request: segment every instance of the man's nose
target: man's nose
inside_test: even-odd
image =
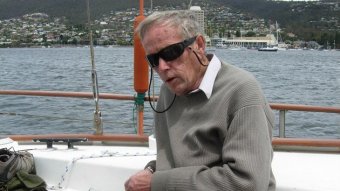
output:
[[[161,58],[159,58],[159,62],[158,69],[160,71],[164,71],[168,69],[169,69],[169,65],[168,62]]]

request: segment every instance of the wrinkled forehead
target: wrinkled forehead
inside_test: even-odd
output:
[[[172,34],[175,35],[184,36],[182,26],[177,23],[172,22],[174,21],[168,20],[164,20],[166,21],[156,21],[152,23],[145,28],[144,33],[142,37],[142,39],[151,31],[157,29],[155,30],[160,29],[159,32],[161,32],[165,33],[169,31],[176,34]]]
[[[154,26],[156,27],[151,27],[145,34],[143,39],[142,40],[142,44],[145,50],[148,54],[157,52],[166,47],[172,44],[177,43],[183,40],[183,38],[181,34],[179,34],[177,27],[172,27],[161,25]]]
[[[137,28],[136,31],[141,38],[142,40],[149,29],[151,28],[161,26],[163,26],[174,27],[178,29],[178,33],[182,35],[184,39],[185,38],[189,38],[190,36],[197,35],[197,33],[200,33],[200,28],[196,18],[195,17],[191,11],[183,10],[181,11],[165,11],[155,12],[144,19]]]

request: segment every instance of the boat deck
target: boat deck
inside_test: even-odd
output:
[[[304,191],[340,191],[340,154],[320,153],[292,152],[285,151],[287,152],[274,152],[274,156],[272,165],[274,173],[277,183],[277,191],[295,191],[299,190]]]
[[[47,149],[45,145],[20,145],[17,149],[29,150],[34,155],[37,175],[38,175],[44,179],[48,186],[48,190],[79,191],[110,191],[114,190],[119,191],[124,191],[124,183],[127,179],[130,176],[140,169],[143,169],[146,163],[156,158],[155,152],[146,147],[116,146],[78,146],[74,149],[68,149],[66,145],[56,145],[51,149]]]
[[[68,149],[66,145],[55,144],[52,149],[47,149],[46,145],[28,144],[18,145],[14,142],[15,149],[30,149],[30,152],[34,154],[37,173],[40,176],[46,181],[49,190],[80,191],[110,191],[113,189],[119,191],[124,191],[124,183],[128,177],[143,168],[147,162],[156,158],[156,153],[154,147],[141,146],[137,146],[87,145],[78,145],[73,149]],[[340,154],[336,153],[315,153],[305,152],[275,151],[272,166],[276,178],[278,191],[294,191],[298,190],[305,191],[340,191]]]

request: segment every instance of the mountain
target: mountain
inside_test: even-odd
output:
[[[197,4],[200,5],[213,6],[217,7],[221,5],[227,6],[232,8],[252,15],[259,18],[275,20],[284,25],[290,22],[306,22],[313,20],[317,20],[322,17],[326,17],[332,13],[323,6],[314,3],[302,2],[297,2],[257,0],[200,0],[196,1],[190,0],[153,0],[153,6],[180,6],[185,9],[191,1],[193,6]],[[60,17],[65,16],[73,22],[82,22],[86,21],[86,6],[87,0],[0,0],[0,20],[5,19],[18,17],[28,13],[41,12],[45,13],[53,17]],[[98,18],[105,14],[106,14],[113,10],[125,10],[129,8],[135,8],[139,9],[139,0],[89,0],[91,8],[91,18]],[[150,7],[151,0],[145,0],[144,7]],[[340,11],[335,11],[333,16],[340,18]]]
[[[294,33],[306,40],[317,40],[325,42],[334,42],[334,38],[338,45],[340,42],[340,5],[339,0],[324,0],[317,2],[276,1],[272,0],[181,0],[153,0],[153,7],[161,6],[164,7],[172,7],[178,9],[186,9],[190,3],[204,7],[207,13],[218,14],[217,9],[223,6],[231,8],[235,12],[243,13],[249,17],[262,18],[274,24],[276,20],[287,33]],[[87,22],[86,8],[87,0],[0,0],[0,20],[18,17],[22,16],[26,14],[39,12],[47,14],[52,17],[65,17],[73,24],[79,24]],[[110,12],[119,10],[123,11],[129,9],[139,9],[139,0],[90,0],[91,19],[97,19]],[[147,8],[151,6],[151,0],[145,0],[144,7]]]
[[[281,24],[285,26],[293,23],[297,23],[301,24],[312,21],[318,21],[322,18],[324,18],[331,21],[332,17],[340,18],[340,8],[338,7],[340,4],[338,0],[325,0],[317,2],[283,1],[274,1],[252,0],[229,0],[225,1],[223,0],[219,0],[220,3],[225,2],[231,7],[235,9],[241,10],[243,12],[251,14],[258,17],[272,20],[277,21]]]
[[[53,17],[60,17],[64,16],[68,18],[72,18],[72,20],[77,22],[86,19],[86,0],[0,0],[0,19],[6,19],[18,17],[27,14],[37,12],[45,13]],[[112,7],[112,3],[108,3],[106,7],[104,3],[111,2],[108,0],[101,0],[97,1],[95,7],[93,1],[91,1],[91,15],[95,18],[99,13],[98,9],[100,9],[103,13],[119,7],[124,8],[130,6],[135,2],[132,0],[115,0]]]
[[[46,13],[52,17],[64,17],[71,19],[72,22],[82,22],[86,20],[86,10],[87,0],[0,0],[0,20],[12,18],[19,17],[26,14],[38,12]],[[135,8],[139,9],[139,0],[89,0],[90,2],[91,18],[98,18],[105,14],[106,14],[113,10],[125,10],[128,8]],[[155,6],[162,5],[179,5],[186,1],[174,0],[169,1],[165,0],[158,0],[152,4]],[[145,1],[145,6],[150,6],[150,1]]]

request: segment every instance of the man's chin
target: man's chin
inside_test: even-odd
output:
[[[175,89],[170,88],[171,92],[177,95],[178,96],[184,95],[185,93],[185,92],[181,90]]]

